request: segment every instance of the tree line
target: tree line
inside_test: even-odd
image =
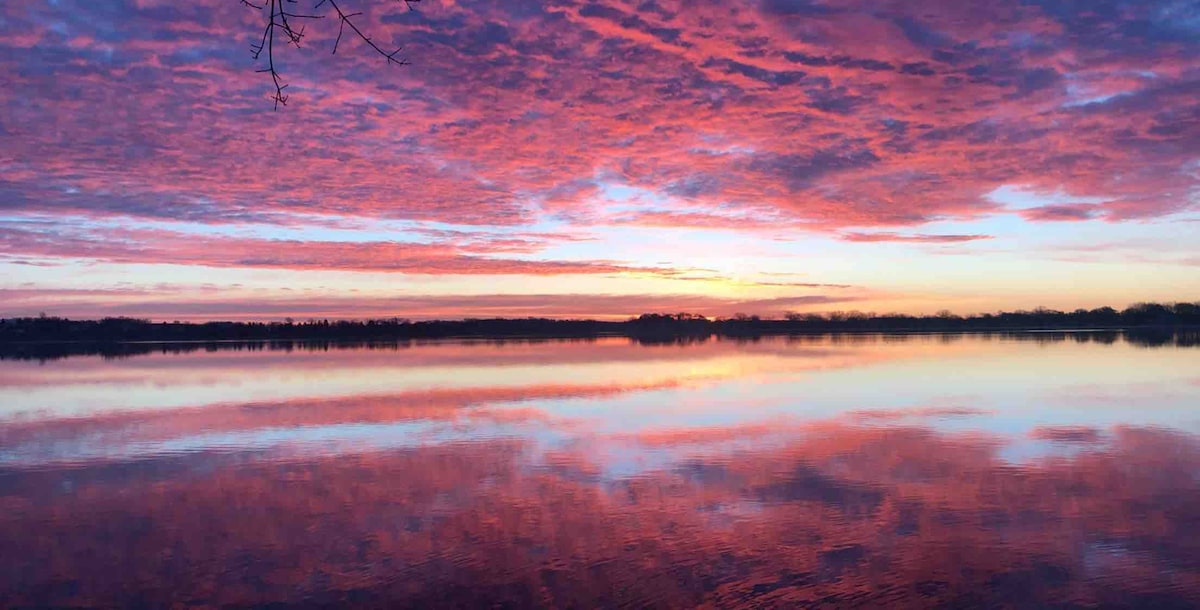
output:
[[[717,319],[689,313],[648,313],[622,321],[503,318],[414,321],[404,318],[357,320],[312,319],[298,322],[291,320],[271,322],[162,322],[122,317],[82,320],[45,316],[0,319],[0,342],[121,342],[152,341],[393,340],[462,337],[516,338],[521,337],[581,337],[624,336],[644,339],[838,332],[943,332],[997,330],[1055,330],[1200,327],[1200,302],[1167,304],[1141,303],[1119,310],[1110,307],[1066,312],[1042,308],[1032,310],[960,316],[945,311],[931,316],[853,312],[793,313],[774,319],[742,314]]]

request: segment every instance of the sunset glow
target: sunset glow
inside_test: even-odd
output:
[[[409,10],[394,2],[349,2],[376,39],[402,48],[410,66],[390,67],[349,39],[331,56],[336,24],[313,23],[302,47],[277,52],[291,96],[286,107],[272,111],[270,84],[247,51],[261,32],[261,16],[232,0],[4,2],[0,19],[0,315],[133,316],[162,320],[513,316],[620,318],[649,311],[777,315],[790,311],[977,312],[1045,306],[1063,309],[1197,299],[1200,291],[1200,16],[1193,2],[767,0],[752,2],[619,1],[490,2],[427,0]]]

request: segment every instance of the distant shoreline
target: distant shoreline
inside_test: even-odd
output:
[[[1200,303],[1141,303],[1119,310],[1109,307],[1065,312],[1046,309],[960,316],[945,311],[933,316],[839,312],[824,314],[790,314],[781,320],[743,314],[717,320],[690,313],[649,313],[621,321],[533,318],[501,318],[413,321],[398,317],[362,320],[319,320],[272,322],[159,322],[130,318],[106,318],[95,320],[77,320],[46,316],[0,319],[0,343],[65,341],[106,342],[157,341],[339,340],[451,338],[564,337],[628,336],[633,337],[717,335],[733,336],[843,332],[1011,332],[1200,327]]]
[[[127,344],[202,344],[290,342],[294,343],[325,342],[337,343],[344,342],[430,342],[476,340],[489,342],[621,338],[637,339],[648,335],[616,331],[591,334],[452,334],[430,336],[399,336],[374,338],[352,337],[339,338],[326,336],[315,338],[266,336],[260,337],[213,339],[39,339],[14,340],[0,339],[0,344],[57,344],[61,345],[106,343]],[[726,338],[731,339],[776,336],[875,335],[900,335],[909,336],[932,335],[977,334],[1099,333],[1116,333],[1150,331],[1200,331],[1200,325],[1144,325],[1139,326],[1089,327],[1036,327],[940,328],[851,329],[826,330],[804,329],[777,329],[758,332],[729,334],[717,331],[707,334],[669,334],[664,336]]]
[[[1058,341],[1074,336],[1075,340],[1111,343],[1121,339],[1141,346],[1200,346],[1200,316],[1185,308],[1167,320],[1158,309],[1159,318],[1137,324],[1086,324],[1080,313],[1042,312],[1004,314],[988,317],[871,317],[856,315],[768,320],[751,316],[714,320],[686,314],[649,314],[625,321],[522,319],[491,319],[411,322],[399,319],[356,321],[312,321],[300,323],[244,323],[240,322],[160,323],[129,319],[73,320],[40,317],[0,320],[0,360],[50,360],[80,355],[122,357],[153,353],[180,353],[204,350],[312,350],[357,348],[399,349],[441,341],[475,341],[485,343],[576,341],[622,338],[644,345],[692,344],[716,340],[754,340],[766,337],[822,338],[827,336],[856,337],[863,340],[872,335],[897,339],[931,335],[999,335],[1019,340]],[[1122,317],[1146,312],[1145,308],[1114,313]],[[1040,320],[1017,320],[1035,316]]]

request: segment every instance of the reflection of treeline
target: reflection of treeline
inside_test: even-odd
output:
[[[238,352],[290,352],[295,351],[314,352],[349,349],[400,350],[430,344],[436,340],[303,340],[260,340],[248,339],[219,341],[140,341],[128,342],[106,341],[52,342],[26,342],[0,343],[0,360],[51,360],[73,356],[101,356],[107,358],[119,358],[155,354],[174,355],[201,352],[233,351]],[[566,338],[545,338],[477,339],[470,342],[484,345],[492,345],[579,342],[594,342],[596,337]]]
[[[625,321],[557,320],[539,318],[412,321],[401,318],[365,320],[311,320],[300,322],[156,322],[127,318],[76,320],[54,317],[0,319],[0,358],[50,358],[70,354],[129,355],[158,352],[230,349],[325,349],[350,346],[400,348],[425,340],[469,337],[504,340],[625,336],[646,344],[679,344],[706,340],[714,336],[752,339],[759,336],[843,333],[883,333],[885,339],[913,332],[942,333],[949,340],[956,333],[1043,331],[1023,338],[1042,341],[1117,341],[1116,332],[1064,333],[1081,330],[1126,330],[1125,339],[1140,345],[1195,346],[1200,325],[1200,303],[1138,304],[1120,311],[1109,307],[1065,312],[1043,309],[961,317],[945,312],[934,316],[882,315],[854,312],[819,314],[790,314],[780,320],[748,315],[711,319],[695,314],[645,314]]]
[[[782,336],[791,344],[822,345],[860,345],[928,340],[949,343],[960,341],[969,336],[981,338],[1041,343],[1056,343],[1068,341],[1108,345],[1121,341],[1144,347],[1200,347],[1200,330],[1143,328],[1126,330],[1072,331],[1050,331],[902,332],[821,332],[784,334],[696,335],[669,336],[665,335],[630,336],[631,341],[644,346],[683,346],[717,340],[755,342]],[[349,349],[400,350],[420,346],[437,340],[296,340],[247,340],[175,342],[165,341],[120,342],[116,341],[40,342],[0,342],[0,360],[53,360],[76,356],[99,356],[105,358],[121,358],[155,354],[183,354],[197,352],[237,351],[312,352]],[[599,337],[545,338],[515,338],[473,339],[469,341],[488,345],[593,342]]]

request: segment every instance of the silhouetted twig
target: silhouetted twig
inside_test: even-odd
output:
[[[390,52],[381,47],[368,35],[359,26],[354,20],[362,12],[346,12],[336,0],[316,0],[310,13],[295,12],[288,7],[296,6],[299,0],[263,0],[259,3],[248,0],[239,0],[242,5],[261,12],[264,17],[263,31],[259,43],[250,45],[254,61],[265,60],[265,66],[256,72],[269,74],[275,89],[272,99],[275,109],[287,104],[288,96],[284,91],[288,86],[282,79],[275,62],[275,40],[277,31],[289,43],[299,48],[305,33],[304,26],[296,27],[292,23],[302,20],[321,19],[327,15],[320,14],[322,10],[332,11],[340,24],[331,54],[336,54],[347,28],[377,53],[385,58],[387,64],[407,65],[407,61],[398,57],[402,46]],[[413,4],[421,0],[397,0],[411,10]]]

